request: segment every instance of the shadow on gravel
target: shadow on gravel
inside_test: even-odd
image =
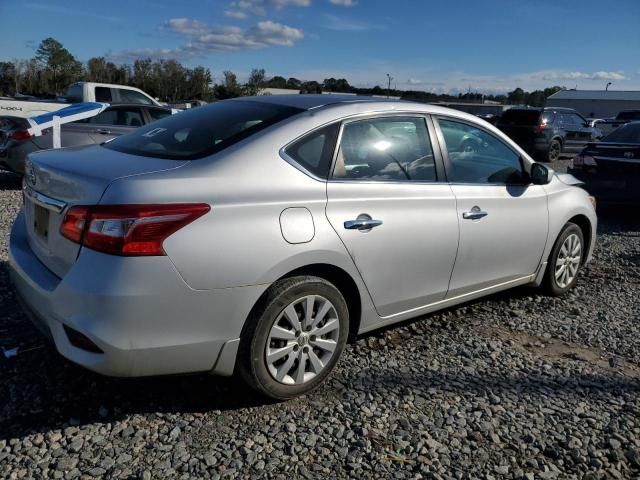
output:
[[[210,376],[205,374],[129,379],[110,378],[95,374],[64,359],[22,313],[9,280],[7,262],[0,262],[0,440],[66,427],[71,424],[80,425],[96,422],[109,422],[130,414],[197,413],[232,410],[269,404],[268,400],[261,398],[236,379]],[[4,350],[18,349],[16,357],[5,358]]]
[[[20,190],[21,188],[22,177],[16,174],[10,173],[12,172],[4,171],[0,170],[0,190]]]

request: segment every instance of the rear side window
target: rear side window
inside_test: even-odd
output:
[[[74,84],[69,87],[67,91],[67,99],[71,102],[83,102],[83,86],[79,84]]]
[[[112,100],[111,89],[106,87],[96,87],[95,90],[95,97],[97,102],[103,102],[108,103],[112,102]]]
[[[187,160],[198,159],[220,151],[272,125],[303,111],[297,108],[258,102],[239,100],[228,100],[214,103],[206,106],[179,113],[154,122],[131,133],[120,137],[104,145],[105,148],[135,155],[168,159]]]
[[[552,112],[543,112],[541,116],[541,120],[542,124],[548,125],[553,123],[555,116],[556,115]]]
[[[509,109],[504,112],[501,119],[501,123],[518,125],[531,126],[538,125],[540,122],[540,111],[536,110],[529,110]]]
[[[328,175],[332,159],[339,128],[339,124],[334,124],[310,133],[286,148],[286,154],[308,171],[321,178],[326,179]]]

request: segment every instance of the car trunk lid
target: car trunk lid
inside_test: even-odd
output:
[[[621,175],[630,174],[636,175],[640,174],[640,144],[601,142],[603,143],[589,144],[585,149],[583,154],[593,156],[596,162],[598,171],[609,173],[616,173]]]
[[[187,161],[172,161],[147,157],[138,157],[106,149],[99,146],[51,150],[30,155],[25,166],[24,211],[29,244],[40,261],[59,277],[63,277],[76,260],[80,246],[61,235],[59,229],[67,208],[76,205],[96,205],[111,182],[121,178],[174,169],[184,165]]]

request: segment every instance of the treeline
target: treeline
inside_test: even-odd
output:
[[[74,81],[88,81],[129,85],[137,87],[162,101],[171,102],[182,100],[201,100],[210,101],[246,95],[255,95],[265,88],[295,89],[302,93],[320,93],[324,92],[351,93],[362,95],[388,95],[421,102],[458,101],[480,103],[487,100],[504,104],[526,104],[534,106],[542,106],[548,96],[560,90],[559,86],[531,92],[518,88],[505,95],[486,95],[474,92],[460,93],[456,95],[431,93],[422,91],[405,91],[377,86],[369,88],[354,87],[345,79],[328,78],[321,81],[306,81],[291,77],[275,76],[267,79],[264,69],[253,69],[246,83],[241,83],[232,71],[224,71],[216,83],[210,70],[202,66],[191,68],[185,67],[175,60],[161,60],[141,59],[129,64],[118,65],[102,57],[93,57],[84,64],[78,60],[59,42],[53,38],[47,38],[40,43],[32,59],[0,62],[0,95],[13,95],[20,94],[51,97],[64,95],[67,86]]]

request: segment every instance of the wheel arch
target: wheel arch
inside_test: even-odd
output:
[[[590,220],[585,215],[581,214],[577,214],[570,218],[566,223],[574,223],[580,228],[582,232],[585,245],[583,258],[582,261],[584,265],[587,257],[587,253],[590,251],[592,239],[592,226]]]
[[[279,281],[288,278],[299,276],[314,276],[319,277],[333,284],[341,293],[345,299],[349,312],[349,341],[355,340],[360,327],[362,315],[362,304],[361,293],[356,282],[350,274],[340,267],[331,264],[323,263],[314,263],[298,267],[284,274],[273,282],[274,285]],[[242,334],[244,334],[248,319],[260,308],[268,293],[269,289],[266,289],[255,303],[248,315],[242,330]]]

